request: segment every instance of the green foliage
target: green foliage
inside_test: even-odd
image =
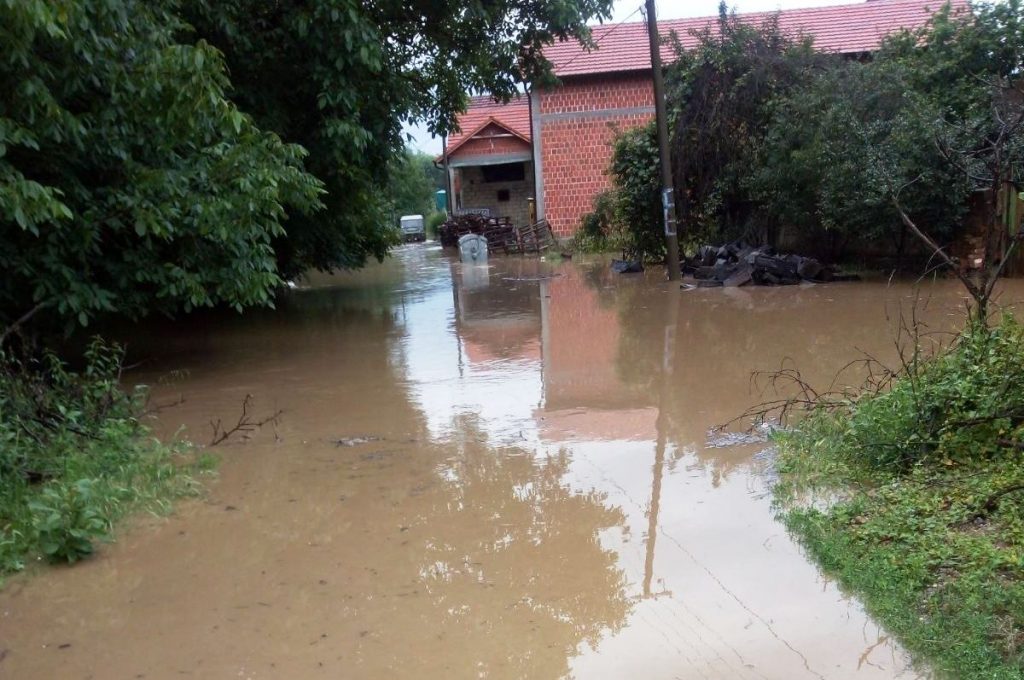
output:
[[[805,230],[837,231],[850,239],[868,240],[889,234],[903,242],[903,225],[891,202],[895,195],[910,218],[941,243],[950,240],[965,214],[968,195],[974,190],[987,188],[985,161],[979,150],[998,125],[996,118],[998,92],[994,85],[1014,76],[1022,67],[1020,3],[978,6],[969,18],[952,16],[948,5],[939,11],[924,29],[892,35],[870,63],[845,62],[819,74],[778,104],[761,159],[747,184],[773,220]],[[958,151],[968,159],[956,159]]]
[[[55,561],[73,562],[91,553],[95,542],[108,536],[113,521],[137,507],[166,512],[168,499],[197,492],[193,474],[210,468],[208,459],[189,462],[182,444],[162,445],[151,438],[139,419],[145,398],[144,389],[126,395],[119,386],[122,351],[96,340],[90,342],[81,372],[72,372],[52,354],[24,363],[0,355],[0,574],[21,569],[27,558],[39,555]]]
[[[931,360],[925,360],[915,351],[900,372],[900,379],[889,391],[866,395],[852,402],[848,412],[839,416],[843,428],[829,433],[828,440],[840,451],[857,457],[852,463],[894,473],[904,471],[921,464],[952,465],[989,458],[1002,452],[1008,442],[1024,442],[1024,392],[1018,388],[1024,383],[1024,329],[1008,316],[999,326],[990,329],[980,324],[962,335],[951,350]],[[804,427],[810,428],[834,426],[813,421]]]
[[[43,489],[38,499],[30,502],[29,507],[33,515],[32,520],[33,528],[38,536],[40,550],[51,561],[73,563],[92,554],[94,548],[93,541],[108,537],[109,523],[99,505],[94,489],[94,480],[81,479],[71,484],[50,484]]]
[[[425,230],[428,237],[433,240],[437,240],[439,227],[447,220],[447,213],[440,211],[434,211],[427,216],[425,224]]]
[[[783,235],[825,256],[840,257],[845,246],[889,237],[898,255],[903,252],[908,233],[893,200],[897,198],[906,215],[942,244],[951,240],[962,223],[971,191],[1000,185],[991,170],[995,155],[1012,168],[1008,174],[1018,180],[1024,173],[1024,148],[1018,131],[996,152],[981,152],[1007,129],[1007,102],[1019,104],[1014,82],[1024,66],[1024,32],[1020,0],[976,7],[969,16],[955,16],[946,5],[920,30],[891,35],[872,59],[863,62],[814,53],[810,39],[793,40],[784,36],[773,18],[756,27],[722,11],[717,30],[699,33],[697,47],[683,52],[668,70],[667,98],[670,111],[677,204],[686,240],[722,240],[737,237],[775,242]]]
[[[686,51],[676,42],[677,59],[668,70],[666,85],[672,128],[673,169],[679,219],[690,239],[748,236],[759,240],[770,237],[751,224],[755,206],[743,183],[751,167],[757,163],[762,139],[769,125],[775,101],[808,80],[812,73],[838,61],[838,57],[814,52],[810,38],[794,40],[781,32],[776,15],[768,18],[759,26],[727,13],[724,1],[715,31],[710,27],[696,34],[697,46]]]
[[[176,3],[133,0],[84,0],[77,2],[5,0],[0,1],[0,78],[6,85],[0,95],[0,323],[6,325],[38,305],[64,319],[86,324],[96,314],[112,311],[136,316],[152,311],[168,312],[225,303],[237,307],[269,303],[271,291],[279,284],[271,242],[282,236],[285,214],[317,209],[320,183],[302,170],[304,150],[262,130],[224,96],[229,84],[221,55],[206,42],[180,42],[184,26],[173,13]]]
[[[865,64],[853,61],[820,73],[796,93],[778,102],[757,161],[743,182],[768,222],[788,226],[810,237],[820,234],[833,238],[836,255],[847,242],[864,242],[889,237],[899,240],[903,226],[890,201],[895,177],[904,178],[901,196],[904,208],[915,221],[926,224],[939,239],[950,236],[966,212],[969,184],[945,162],[936,145],[932,122],[938,114],[936,108],[906,88],[905,70],[879,60]]]
[[[863,598],[870,611],[912,651],[923,656],[944,677],[1021,679],[1024,663],[1024,398],[1018,389],[1024,376],[1024,328],[1007,318],[996,329],[974,324],[947,350],[928,360],[913,354],[889,391],[816,409],[793,430],[779,435],[781,484],[776,489],[788,525],[829,572]],[[818,494],[819,503],[796,502]]]
[[[573,236],[568,245],[571,252],[592,253],[603,252],[622,248],[625,243],[625,237],[617,216],[618,202],[618,194],[613,190],[606,190],[598,194],[593,201],[593,211],[584,215],[581,221],[581,227]]]
[[[624,250],[627,258],[661,261],[665,256],[665,243],[660,193],[661,185],[656,128],[653,122],[647,125],[622,131],[615,137],[610,171],[615,192],[614,220],[621,226],[625,240]]]
[[[368,257],[382,258],[396,237],[387,226],[387,204],[379,188],[387,184],[389,164],[403,153],[402,121],[424,122],[432,133],[449,132],[470,91],[489,92],[504,101],[517,94],[520,80],[549,81],[551,69],[539,50],[555,40],[589,39],[588,20],[610,16],[611,0],[515,0],[481,1],[446,0],[416,4],[394,0],[367,3],[351,0],[185,0],[185,14],[199,36],[223,51],[232,75],[235,101],[264,127],[310,150],[304,166],[325,184],[327,210],[311,215],[291,215],[286,225],[288,237],[275,245],[282,273],[289,277],[309,268],[359,267]]]
[[[390,205],[391,224],[397,226],[399,218],[403,215],[418,214],[428,216],[435,210],[435,200],[434,196],[436,175],[432,157],[427,154],[414,152],[408,149],[393,162],[388,185],[387,198]]]

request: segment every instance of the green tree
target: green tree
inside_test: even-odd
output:
[[[140,315],[152,310],[167,312],[224,303],[238,307],[267,303],[279,282],[271,242],[282,235],[286,213],[312,212],[318,205],[319,183],[302,170],[303,150],[257,128],[249,117],[224,97],[229,84],[219,52],[203,41],[192,44],[176,41],[184,27],[173,15],[174,3],[133,0],[0,0],[0,195],[0,343],[19,325],[42,310],[84,323],[100,312]]]
[[[655,124],[651,122],[647,125],[622,131],[614,139],[610,172],[615,190],[614,195],[614,218],[628,236],[625,251],[627,258],[659,261],[665,258],[665,241],[662,229],[661,184]]]
[[[429,215],[434,209],[435,176],[433,158],[428,154],[407,150],[393,162],[388,189],[388,199],[391,205],[390,213],[393,217],[388,224],[395,225],[399,216],[413,214]]]
[[[325,212],[289,216],[287,235],[274,244],[284,276],[310,268],[358,267],[369,257],[383,257],[395,238],[386,221],[387,207],[381,188],[387,185],[389,164],[403,151],[402,121],[421,121],[435,134],[453,130],[456,113],[466,105],[466,91],[488,91],[501,101],[514,95],[521,80],[538,81],[550,78],[550,66],[541,53],[542,47],[556,40],[589,39],[587,20],[610,16],[611,0],[381,0],[366,2],[351,0],[185,0],[186,14],[198,34],[224,52],[234,81],[234,100],[263,126],[310,150],[304,166],[326,185]]]
[[[669,115],[672,122],[673,173],[680,221],[689,239],[747,236],[770,241],[772,234],[750,228],[756,205],[743,181],[755,162],[776,101],[837,57],[814,52],[811,35],[794,40],[783,33],[774,15],[755,25],[729,13],[723,0],[717,25],[696,33],[697,46],[684,50],[678,40],[674,41],[678,59],[668,68],[666,82]]]
[[[1024,59],[1024,4],[1019,0],[978,6],[968,16],[952,16],[948,6],[920,31],[893,39],[885,56],[891,62],[909,67],[909,82],[916,92],[915,105],[906,108],[904,120],[926,131],[942,160],[942,167],[963,182],[964,193],[977,192],[984,197],[980,233],[983,256],[973,275],[965,274],[965,268],[946,252],[941,234],[933,226],[910,215],[906,194],[922,181],[893,153],[894,145],[881,146],[877,158],[878,190],[886,197],[905,225],[932,254],[936,261],[952,268],[974,300],[973,319],[987,324],[988,305],[997,281],[1024,237],[1024,231],[1008,219],[1012,211],[1003,209],[1024,189]],[[915,43],[927,49],[911,49]]]
[[[889,200],[883,175],[891,171],[916,180],[902,193],[907,211],[945,237],[953,234],[966,212],[969,187],[958,174],[950,171],[938,151],[929,123],[939,112],[906,85],[914,70],[881,58],[868,63],[840,62],[820,72],[776,102],[771,122],[743,182],[758,206],[758,215],[764,223],[795,230],[803,243],[816,243],[821,254],[837,258],[848,245],[890,238],[894,252],[902,256],[908,236]]]

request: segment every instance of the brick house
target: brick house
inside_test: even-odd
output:
[[[528,88],[528,93],[502,106],[485,96],[472,98],[468,110],[459,119],[460,131],[449,137],[445,149],[453,190],[453,207],[460,210],[487,209],[493,215],[508,216],[517,224],[525,224],[529,218],[528,199],[534,199],[537,218],[547,218],[558,237],[569,237],[578,227],[582,216],[590,210],[594,196],[610,185],[607,173],[615,131],[645,123],[654,117],[653,87],[646,25],[642,21],[593,27],[593,38],[598,48],[588,53],[576,42],[556,43],[544,51],[561,83],[553,89]],[[859,3],[817,8],[741,14],[741,20],[757,23],[777,14],[781,29],[789,35],[813,35],[817,49],[860,58],[877,49],[885,36],[899,29],[922,27],[943,0],[868,0]],[[665,36],[674,31],[685,48],[697,43],[691,32],[716,26],[716,16],[659,21],[659,30]],[[671,46],[661,46],[663,62],[673,59]],[[967,11],[967,0],[951,0],[957,11]]]

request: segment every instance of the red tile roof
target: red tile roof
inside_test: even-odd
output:
[[[497,103],[489,96],[475,96],[470,98],[467,111],[458,117],[460,130],[449,135],[447,142],[449,152],[492,120],[520,136],[527,142],[531,141],[530,113],[528,99],[524,96],[514,99],[506,104]]]
[[[943,0],[868,0],[860,3],[816,8],[784,10],[778,13],[781,28],[790,35],[809,34],[814,36],[816,49],[847,54],[871,51],[878,48],[883,37],[899,29],[920,27],[943,4]],[[599,47],[588,53],[576,42],[562,42],[547,47],[544,52],[554,65],[556,74],[561,77],[644,70],[650,68],[649,48],[645,22],[640,21],[593,27],[593,36]],[[530,141],[530,107],[525,96],[502,105],[485,95],[471,97],[467,111],[459,117],[460,130],[448,136],[448,149],[452,150],[492,120]],[[691,33],[710,26],[714,29],[717,16],[659,21],[659,32],[666,36],[674,30],[685,47],[692,47],[697,43]],[[739,14],[744,21],[761,22],[777,13],[771,11]],[[956,11],[969,11],[967,0],[950,0]],[[662,58],[667,61],[674,59],[671,46],[663,45]]]
[[[814,8],[785,10],[778,13],[780,28],[789,35],[811,34],[818,50],[850,54],[872,51],[878,48],[884,36],[902,28],[922,27],[932,13],[942,7],[944,0],[869,0],[861,3]],[[553,63],[555,72],[559,77],[650,69],[650,59],[646,24],[642,21],[592,27],[592,34],[598,48],[588,53],[575,41],[556,43],[546,48],[543,53]],[[666,36],[674,30],[685,47],[692,47],[697,43],[691,32],[715,26],[717,17],[659,20],[659,32]],[[745,22],[760,23],[776,12],[757,12],[737,15]],[[663,45],[661,49],[662,60],[668,61],[675,58],[671,46]],[[951,0],[955,11],[969,11],[967,0]]]

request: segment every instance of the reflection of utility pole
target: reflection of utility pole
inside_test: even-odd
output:
[[[681,276],[675,205],[669,146],[667,116],[664,95],[664,86],[660,50],[660,40],[657,27],[656,9],[654,0],[645,0],[653,77],[654,94],[662,187],[662,199],[664,215],[664,228],[666,239],[668,275],[671,281],[679,280]]]
[[[676,343],[676,330],[678,318],[679,294],[673,289],[666,292],[667,306],[663,340],[662,372],[656,426],[657,436],[652,479],[652,486],[647,537],[643,589],[643,597],[648,598],[652,596],[651,585],[653,579],[655,550],[660,503],[661,490],[669,426],[668,404],[674,370],[674,359]]]

